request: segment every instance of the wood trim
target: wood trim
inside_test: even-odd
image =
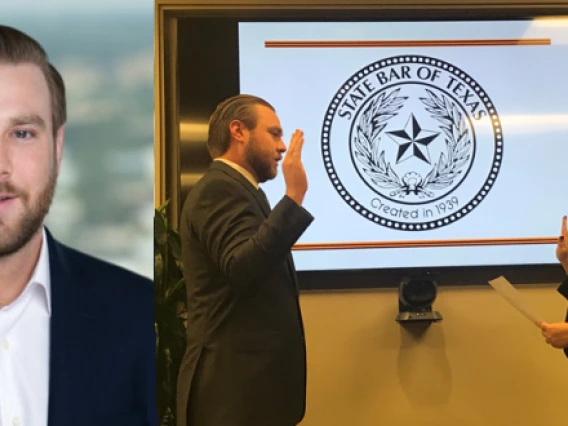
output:
[[[533,237],[531,238],[505,238],[467,239],[426,240],[388,241],[350,242],[316,243],[301,243],[293,246],[293,250],[298,251],[321,250],[369,249],[386,248],[412,248],[435,247],[451,247],[474,246],[492,246],[515,245],[528,245],[557,244],[558,237]]]
[[[284,41],[265,41],[265,48],[381,48],[404,47],[476,47],[499,46],[542,46],[551,44],[551,39],[547,38],[531,39],[491,39],[449,40],[346,40],[342,40]]]

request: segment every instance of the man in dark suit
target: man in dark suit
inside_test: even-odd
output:
[[[62,245],[55,240],[43,224],[53,197],[62,158],[66,108],[64,83],[59,73],[50,63],[42,47],[26,34],[10,27],[0,26],[0,360],[0,425],[59,426],[157,426],[155,391],[155,342],[153,304],[153,286],[150,280]]]
[[[566,356],[568,357],[568,313],[565,322],[553,323],[541,322],[538,324],[547,343],[558,349],[563,349]],[[559,238],[556,250],[556,255],[567,275],[568,275],[568,228],[566,215],[562,220],[561,234]],[[568,278],[558,287],[558,292],[564,296],[568,301]]]
[[[296,130],[292,136],[282,167],[287,192],[272,210],[259,184],[276,177],[278,164],[287,148],[282,141],[282,128],[273,107],[263,99],[248,95],[240,95],[228,99],[218,105],[209,122],[208,149],[214,160],[209,169],[190,192],[184,204],[180,225],[184,270],[188,298],[187,347],[178,378],[178,426],[292,426],[300,422],[305,413],[306,361],[304,334],[298,294],[298,284],[290,250],[314,218],[301,206],[307,189],[307,179],[301,160],[303,132]]]

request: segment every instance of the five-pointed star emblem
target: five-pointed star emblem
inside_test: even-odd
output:
[[[404,129],[395,131],[386,132],[393,141],[399,145],[396,162],[397,164],[410,158],[415,157],[431,165],[428,145],[441,133],[425,130],[421,128],[413,114],[411,114]]]

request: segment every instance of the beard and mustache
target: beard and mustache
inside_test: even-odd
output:
[[[16,196],[18,201],[22,203],[24,210],[16,220],[16,223],[11,228],[3,219],[0,214],[0,258],[9,256],[17,252],[27,244],[42,225],[45,217],[49,210],[54,195],[57,177],[57,171],[55,167],[52,167],[45,185],[35,200],[31,200],[28,192],[15,186],[9,182],[0,182],[0,193],[6,193],[12,196]]]
[[[260,149],[260,145],[257,138],[251,138],[245,152],[245,161],[252,169],[256,175],[258,182],[262,183],[275,178],[277,173],[276,167],[274,165],[274,157],[270,157]]]

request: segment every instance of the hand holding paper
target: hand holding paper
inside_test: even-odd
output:
[[[541,322],[537,325],[542,329],[542,333],[547,343],[556,348],[561,349],[568,348],[568,323],[560,322],[562,323],[551,323]]]
[[[516,309],[533,323],[538,325],[542,321],[542,317],[535,312],[522,297],[520,293],[502,276],[488,282],[504,299],[505,299]]]

